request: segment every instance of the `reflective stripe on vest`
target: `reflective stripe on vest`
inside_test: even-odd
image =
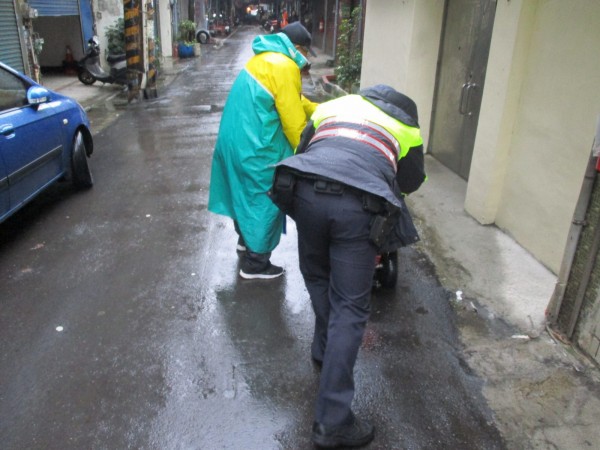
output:
[[[397,168],[396,162],[397,162],[400,149],[396,139],[382,127],[369,121],[351,121],[347,120],[339,121],[334,118],[328,118],[320,123],[315,134],[310,142],[312,143],[326,138],[335,137],[342,137],[359,141],[372,147],[384,156],[390,164],[396,173]]]
[[[403,158],[412,147],[416,147],[423,144],[419,128],[409,126],[390,116],[385,113],[373,104],[359,95],[351,94],[318,105],[311,118],[317,130],[321,123],[330,118],[335,118],[340,121],[347,122],[351,122],[357,120],[365,120],[372,124],[376,124],[383,128],[395,138],[394,144],[399,144],[398,160]]]

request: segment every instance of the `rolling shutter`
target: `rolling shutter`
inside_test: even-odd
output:
[[[0,2],[0,30],[3,30],[0,34],[0,60],[6,64],[19,71],[24,72],[24,66],[17,20],[15,13],[13,0]]]
[[[28,0],[29,6],[38,10],[38,17],[57,16],[75,16],[79,15],[79,7],[78,0]]]

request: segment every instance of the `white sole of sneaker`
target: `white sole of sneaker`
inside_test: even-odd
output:
[[[276,278],[281,276],[286,272],[284,271],[280,272],[282,273],[274,274],[250,274],[246,273],[242,270],[240,270],[239,274],[242,278],[247,279],[271,279]]]

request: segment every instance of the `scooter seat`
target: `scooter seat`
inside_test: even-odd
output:
[[[115,63],[119,62],[127,60],[126,59],[126,54],[120,54],[116,55],[110,54],[107,57],[107,62],[111,63]]]

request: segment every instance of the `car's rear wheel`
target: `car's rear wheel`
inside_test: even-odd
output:
[[[202,44],[207,44],[210,38],[209,34],[207,32],[203,31],[199,31],[196,36],[197,42],[201,43]]]
[[[84,69],[81,69],[78,74],[78,78],[83,84],[87,85],[91,85],[95,83],[96,79],[88,70]]]
[[[90,189],[93,185],[93,178],[88,163],[88,158],[84,139],[82,134],[79,130],[74,137],[72,154],[71,159],[71,165],[72,181],[74,186],[79,189]]]

